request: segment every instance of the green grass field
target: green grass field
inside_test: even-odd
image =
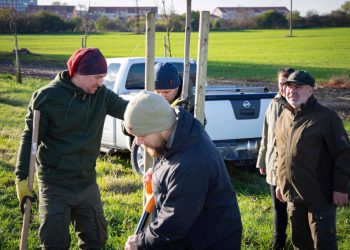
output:
[[[282,66],[289,66],[298,69],[305,69],[309,71],[321,82],[327,81],[333,75],[345,74],[350,75],[350,28],[333,28],[331,29],[316,29],[294,30],[294,37],[287,37],[288,30],[254,30],[223,32],[210,32],[209,37],[208,62],[208,77],[213,78],[250,80],[274,80],[277,70]],[[22,61],[33,62],[38,61],[47,63],[64,65],[68,58],[81,45],[81,34],[48,34],[46,35],[19,35],[19,47],[29,49],[35,56],[22,56]],[[88,47],[99,47],[106,57],[145,56],[145,34],[136,35],[131,33],[110,33],[91,34],[88,38]],[[0,35],[0,60],[12,60],[10,53],[14,47],[13,36],[7,35]],[[184,33],[171,33],[172,57],[183,57]],[[156,56],[164,56],[163,41],[164,32],[156,34]],[[192,33],[190,54],[191,58],[197,59],[198,33]]]
[[[266,81],[274,81],[278,67],[287,66],[308,70],[320,80],[327,81],[332,75],[343,74],[350,74],[350,28],[326,29],[295,30],[293,38],[285,37],[287,30],[224,32],[212,32],[209,37],[208,76],[214,79],[252,79]],[[47,80],[25,77],[23,85],[17,85],[10,74],[0,74],[0,249],[18,249],[22,219],[18,206],[15,190],[15,178],[13,173],[27,105],[33,91],[47,83]],[[101,155],[97,162],[97,173],[108,224],[109,237],[106,249],[122,249],[127,238],[134,230],[142,211],[142,185],[141,178],[133,174],[128,157]],[[272,212],[269,190],[264,178],[255,173],[241,171],[229,167],[230,176],[236,189],[244,227],[242,249],[271,249],[273,231]],[[22,57],[23,61],[30,63],[40,61],[40,63],[64,65],[70,54],[80,46],[81,35],[19,35],[19,47],[29,49],[34,55]],[[144,56],[144,35],[136,35],[128,33],[104,33],[102,34],[92,34],[88,39],[88,46],[100,47],[106,57],[137,56]],[[338,245],[340,250],[350,249],[350,207],[337,210]],[[0,35],[0,62],[12,60],[10,53],[13,47],[13,37],[8,35]],[[29,237],[29,249],[37,249],[39,245],[37,234],[39,223],[37,211],[37,203],[34,204],[34,214]],[[183,33],[172,33],[173,56],[181,57],[183,53]],[[196,58],[197,48],[197,34],[192,34],[191,58]],[[162,41],[163,33],[157,33],[157,56],[163,55]],[[76,239],[72,232],[72,249],[78,249]],[[350,136],[350,121],[344,121],[347,132]],[[287,249],[292,249],[289,237]]]

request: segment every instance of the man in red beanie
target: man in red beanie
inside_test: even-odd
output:
[[[34,92],[28,108],[15,171],[17,195],[22,208],[27,196],[33,198],[33,193],[29,190],[27,182],[31,144],[33,117],[33,110],[39,110],[41,114],[39,129],[38,148],[36,163],[40,205],[39,212],[41,221],[39,231],[40,240],[42,249],[69,249],[70,243],[69,224],[73,224],[77,235],[80,249],[102,249],[107,239],[107,224],[103,211],[99,188],[96,182],[96,160],[98,156],[105,117],[109,115],[122,119],[128,102],[121,98],[103,85],[103,79],[107,72],[107,66],[105,58],[97,48],[83,48],[76,51],[68,60],[68,70],[60,72],[51,83]]]

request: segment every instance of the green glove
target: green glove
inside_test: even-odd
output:
[[[34,193],[31,191],[30,190],[26,179],[24,180],[23,180],[16,182],[16,186],[17,198],[18,198],[20,203],[20,207],[23,213],[24,209],[24,206],[26,202],[26,198],[28,198],[34,201]]]
[[[183,107],[185,110],[189,111],[190,105],[189,100],[187,99],[183,99],[177,98],[179,99],[174,100],[172,104],[171,105],[172,107],[179,106]]]

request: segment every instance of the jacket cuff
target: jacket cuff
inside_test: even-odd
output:
[[[348,193],[349,178],[348,176],[344,174],[343,175],[337,174],[339,175],[334,175],[333,180],[333,191],[341,192],[344,193]]]

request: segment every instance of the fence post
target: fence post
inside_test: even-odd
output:
[[[154,91],[154,74],[155,52],[155,17],[154,13],[147,13],[146,20],[146,51],[145,74],[145,90],[148,91]],[[146,173],[148,171],[147,170],[153,166],[153,160],[151,156],[144,149],[144,168]]]
[[[205,87],[207,75],[207,66],[208,46],[209,24],[210,19],[210,15],[209,11],[200,11],[200,17],[199,34],[198,43],[197,64],[196,81],[195,104],[195,117],[204,125],[204,116],[205,94]]]
[[[183,86],[181,95],[181,99],[185,100],[188,96],[189,81],[190,67],[189,57],[190,49],[190,45],[191,25],[191,0],[187,0],[186,22],[185,33],[185,40],[184,57],[184,61],[183,80]]]

